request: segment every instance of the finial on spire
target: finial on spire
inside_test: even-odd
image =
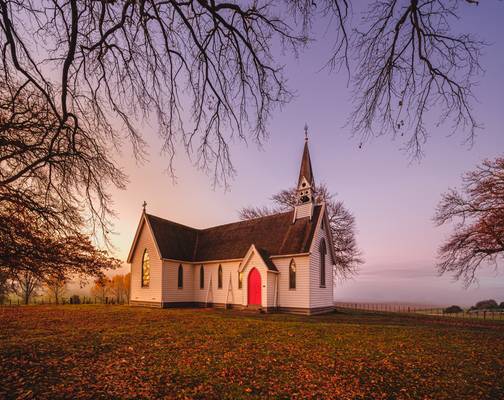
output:
[[[308,127],[307,123],[305,123],[304,128],[305,137],[305,141],[309,140],[308,139]]]
[[[146,201],[143,201],[142,208],[143,206],[143,211],[145,214],[147,204]]]

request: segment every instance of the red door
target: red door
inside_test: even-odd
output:
[[[261,305],[261,277],[259,271],[254,267],[250,272],[248,276],[248,305]]]

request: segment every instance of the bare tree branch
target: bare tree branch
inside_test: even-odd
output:
[[[477,280],[477,271],[484,266],[493,266],[498,269],[499,263],[504,261],[504,158],[498,158],[494,160],[486,160],[474,171],[466,173],[463,178],[462,192],[451,190],[444,194],[435,214],[434,220],[438,226],[455,221],[453,235],[440,247],[438,269],[441,274],[448,272],[453,273],[456,279],[462,279],[467,287]]]
[[[138,128],[145,120],[156,118],[163,143],[161,151],[168,155],[168,170],[173,174],[177,146],[181,143],[196,166],[211,173],[215,184],[225,184],[234,173],[229,146],[234,139],[261,143],[267,135],[267,122],[274,108],[289,101],[293,97],[286,85],[282,66],[277,64],[274,55],[279,46],[296,54],[307,42],[311,20],[318,12],[311,1],[302,0],[278,2],[268,1],[236,3],[201,0],[185,1],[128,0],[116,1],[0,0],[0,131],[2,135],[0,150],[2,201],[20,204],[22,197],[30,193],[28,208],[40,210],[41,219],[57,218],[51,223],[65,230],[79,229],[86,224],[94,234],[98,229],[105,238],[111,228],[109,218],[112,214],[108,187],[125,188],[126,178],[116,164],[113,156],[127,139],[136,157],[142,160],[145,154],[144,134]],[[346,1],[325,0],[323,14],[336,13],[341,24],[346,20],[348,6]],[[343,34],[339,47],[346,52],[349,43],[342,24]],[[295,23],[300,19],[304,20],[301,27]]]
[[[474,77],[481,72],[479,58],[483,42],[466,33],[456,34],[451,27],[451,23],[458,18],[459,3],[475,3],[467,0],[404,0],[373,1],[364,17],[365,29],[356,31],[354,44],[358,66],[354,81],[354,110],[349,121],[355,132],[361,135],[363,143],[371,137],[390,134],[405,136],[405,148],[415,157],[421,156],[423,146],[428,137],[426,118],[429,113],[440,124],[451,121],[453,132],[468,128],[467,142],[472,142],[476,130],[479,126],[472,109]]]

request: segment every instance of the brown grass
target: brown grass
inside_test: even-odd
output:
[[[423,316],[346,311],[318,317],[303,317],[283,315],[260,315],[208,309],[178,310],[132,308],[121,306],[60,306],[0,307],[0,398],[32,398],[43,399],[66,398],[98,399],[119,398],[188,398],[214,399],[257,398],[400,399],[504,399],[504,325],[499,323],[445,319]]]

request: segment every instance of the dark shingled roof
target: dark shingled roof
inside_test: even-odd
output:
[[[266,250],[259,248],[257,249],[261,257],[265,263],[269,270],[276,271],[278,271],[277,267],[276,267],[272,261],[271,262],[270,256]]]
[[[298,183],[298,188],[302,181],[303,176],[313,188],[314,184],[314,178],[309,151],[308,145],[308,141],[306,139],[305,142],[302,158],[299,176]]]
[[[308,217],[300,219],[293,223],[293,211],[286,212],[260,218],[242,221],[204,229],[197,229],[189,227],[151,215],[146,214],[160,251],[162,258],[195,262],[216,260],[235,259],[244,257],[250,246],[254,244],[270,269],[276,269],[269,259],[269,255],[296,254],[308,252],[314,235],[316,223],[319,217],[321,206],[317,204],[314,208],[312,220]]]
[[[152,229],[156,241],[160,250],[162,258],[169,258],[171,259],[193,261],[195,249],[195,244],[197,240],[198,230],[170,221],[152,215],[146,214]]]

